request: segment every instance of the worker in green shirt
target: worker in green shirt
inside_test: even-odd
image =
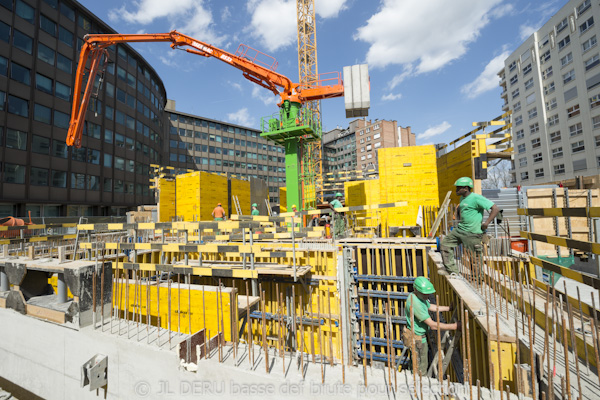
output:
[[[346,228],[344,215],[340,212],[336,212],[336,208],[338,209],[343,207],[341,200],[344,196],[339,192],[335,194],[335,199],[329,203],[329,207],[333,210],[333,239],[339,239],[344,237]]]
[[[467,250],[474,251],[477,255],[479,260],[478,265],[482,265],[481,259],[482,253],[482,243],[483,233],[501,210],[491,201],[476,193],[472,193],[473,185],[473,180],[468,177],[461,177],[455,183],[456,189],[456,193],[460,198],[460,203],[456,211],[455,219],[459,221],[458,226],[453,229],[442,241],[441,246],[441,251],[443,263],[446,269],[450,273],[459,273],[454,258],[454,250],[458,245],[463,244]],[[483,210],[489,210],[489,216],[483,224]]]
[[[426,277],[417,277],[413,284],[414,291],[408,297],[405,303],[407,326],[403,332],[403,344],[411,349],[412,344],[412,336],[414,336],[415,345],[415,349],[412,349],[412,355],[417,357],[417,363],[421,375],[426,375],[428,367],[428,346],[426,336],[428,330],[437,330],[438,326],[442,330],[455,330],[460,329],[460,323],[438,323],[431,318],[429,312],[437,312],[452,311],[451,307],[432,304],[428,299],[431,294],[435,293],[435,289],[432,283]],[[414,308],[414,328],[411,322],[411,308]]]
[[[255,203],[254,204],[253,202],[252,207],[251,215],[260,215],[260,213],[257,207],[259,206]]]

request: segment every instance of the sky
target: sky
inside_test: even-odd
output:
[[[315,0],[318,68],[320,73],[342,71],[344,66],[368,63],[371,87],[369,119],[396,120],[401,127],[410,126],[417,137],[417,144],[446,143],[471,130],[473,121],[488,121],[503,113],[497,74],[504,65],[504,59],[565,4],[567,0],[379,0]],[[159,33],[174,30],[234,53],[240,42],[273,57],[278,61],[278,71],[298,83],[296,0],[79,0],[84,6],[120,33]],[[267,90],[245,79],[240,71],[214,58],[207,58],[171,49],[167,43],[145,43],[132,45],[153,67],[162,79],[169,99],[175,100],[178,111],[259,129],[261,118],[277,112],[277,97]],[[345,118],[343,97],[321,101],[323,131],[338,127],[347,128],[351,120]]]

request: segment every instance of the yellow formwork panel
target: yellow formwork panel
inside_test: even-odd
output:
[[[228,191],[227,178],[223,176],[202,171],[195,171],[190,173],[176,176],[176,215],[186,221],[212,220],[212,212],[217,203],[221,203],[228,216]]]
[[[345,182],[344,185],[346,206],[356,206],[363,205],[380,204],[380,184],[379,180],[363,180],[365,181]],[[374,227],[379,225],[380,221],[380,210],[370,210],[368,211],[359,211],[355,213],[357,220],[357,226]]]
[[[287,211],[287,191],[286,187],[279,187],[279,191],[280,201],[279,200],[280,208],[280,213],[288,212]]]
[[[241,210],[243,215],[249,215],[251,212],[251,193],[250,182],[236,179],[231,179],[231,196],[237,196]],[[232,200],[232,207],[234,207],[233,204],[233,197]]]
[[[448,190],[453,193],[451,198],[453,203],[460,202],[455,193],[454,182],[461,177],[471,177],[474,181],[474,192],[481,193],[481,180],[475,179],[475,174],[474,167],[475,159],[486,153],[486,146],[485,139],[474,139],[467,142],[455,149],[439,157],[437,161],[438,176],[439,194],[440,203],[444,199]]]
[[[161,283],[157,293],[156,282],[149,285],[142,284],[134,285],[131,278],[128,285],[122,280],[123,287],[115,288],[114,307],[119,308],[121,319],[126,317],[130,320],[141,317],[142,322],[146,322],[149,309],[150,321],[152,326],[157,326],[157,318],[160,314],[160,327],[166,329],[170,327],[171,331],[189,333],[190,321],[192,334],[206,327],[212,337],[219,331],[223,332],[226,341],[232,341],[232,325],[235,320],[237,309],[237,294],[229,288],[222,289],[219,297],[218,287],[191,284],[191,291],[187,284],[182,283],[180,290],[176,281],[171,284],[170,295],[171,306],[169,314],[169,289],[167,283]],[[128,316],[124,315],[125,304],[127,304]],[[129,291],[128,295],[124,292],[127,286]]]
[[[159,195],[158,204],[158,222],[170,222],[176,214],[176,182],[172,180],[168,180],[164,178],[157,178],[158,182],[157,187]]]

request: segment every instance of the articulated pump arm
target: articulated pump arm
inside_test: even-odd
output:
[[[188,52],[207,57],[214,57],[242,71],[244,76],[251,81],[270,90],[281,97],[281,103],[286,100],[302,102],[319,98],[337,97],[343,95],[343,86],[340,81],[332,90],[331,86],[318,89],[314,87],[306,89],[307,98],[299,96],[299,84],[293,82],[285,76],[274,71],[276,64],[266,67],[254,61],[248,54],[249,47],[240,45],[236,54],[229,53],[216,47],[175,31],[167,33],[153,34],[133,34],[129,35],[111,34],[91,34],[85,36],[76,73],[71,119],[66,142],[70,146],[80,147],[86,112],[98,70],[102,62],[108,62],[108,53],[106,48],[115,44],[127,42],[171,42],[171,48],[190,47],[185,49]],[[88,60],[90,64],[86,87],[83,92],[83,84]]]

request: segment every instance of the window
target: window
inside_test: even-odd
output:
[[[61,128],[68,129],[69,124],[70,120],[70,116],[68,114],[55,110],[54,111],[54,126]]]
[[[561,147],[556,148],[552,149],[552,159],[559,158],[563,157],[563,148]]]
[[[533,134],[538,132],[539,130],[539,123],[535,123],[529,126],[530,132],[530,134]]]
[[[71,173],[71,188],[74,189],[85,189],[85,174],[79,173]]]
[[[595,95],[589,98],[590,105],[590,108],[593,109],[599,106],[600,106],[600,95]]]
[[[546,79],[552,76],[553,74],[553,70],[552,66],[549,66],[547,69],[542,72],[542,78],[545,79]]]
[[[558,42],[558,50],[560,51],[564,48],[570,44],[570,37],[568,34],[565,38]]]
[[[522,129],[516,132],[516,139],[519,140],[524,138],[524,130]]]
[[[35,12],[33,8],[21,0],[17,0],[16,3],[15,11],[18,16],[22,18],[33,25],[35,17]]]
[[[521,180],[528,180],[529,176],[528,177],[528,172],[521,172]]]
[[[526,99],[526,104],[528,105],[534,103],[536,99],[536,95],[537,94],[533,93],[529,95],[528,95]]]
[[[89,31],[91,27],[91,24],[89,20],[83,16],[79,14],[78,19],[78,25],[84,29]]]
[[[21,150],[27,150],[27,132],[24,132],[12,129],[6,129],[6,138],[5,147],[9,148]]]
[[[550,82],[547,86],[544,87],[544,94],[547,95],[555,91],[555,86],[554,82]]]
[[[0,21],[0,40],[2,40],[8,43],[10,39],[11,27],[8,25]]]
[[[38,52],[37,57],[41,60],[53,66],[54,66],[55,57],[55,53],[53,50],[46,46],[41,43],[38,43]]]
[[[580,160],[574,160],[573,163],[573,171],[576,171],[583,170],[587,169],[587,163],[586,159],[582,159]]]
[[[71,90],[70,86],[65,85],[57,81],[55,87],[55,89],[56,97],[68,101],[70,101]]]
[[[580,114],[580,109],[579,104],[577,104],[573,106],[568,108],[567,111],[568,118],[570,118]]]
[[[4,182],[9,183],[21,184],[25,183],[25,176],[26,166],[17,164],[5,163],[4,166]]]
[[[375,134],[374,133],[373,140],[379,139],[381,136],[381,134],[379,133]]]
[[[531,78],[525,82],[525,90],[527,90],[531,89],[534,85],[533,78]]]
[[[534,163],[541,162],[542,160],[542,153],[535,153],[537,154],[533,154],[533,161]]]
[[[515,126],[517,126],[521,125],[523,121],[523,117],[520,115],[516,117],[515,116],[514,124],[515,122]]]
[[[544,172],[543,168],[539,168],[541,169],[535,169],[534,172],[536,178],[539,178],[544,177]]]
[[[60,12],[69,19],[74,22],[75,20],[75,13],[73,9],[65,4],[66,3],[61,2],[60,5]]]
[[[47,17],[41,14],[40,15],[40,28],[47,33],[54,37],[56,37],[57,33],[57,26],[55,22],[51,20]]]
[[[568,25],[568,23],[567,18],[565,18],[557,24],[556,27],[557,34],[563,31]]]
[[[40,90],[41,91],[52,95],[53,93],[53,83],[52,79],[36,73],[36,89]]]
[[[576,153],[581,152],[585,150],[584,141],[582,140],[572,143],[571,142],[572,153]]]
[[[512,72],[516,67],[516,61],[514,61],[510,64],[509,65],[509,72]]]
[[[600,56],[597,52],[596,54],[584,61],[586,71],[591,69],[600,63]]]
[[[511,93],[512,97],[512,99],[514,99],[518,97],[519,95],[519,90],[518,88],[516,89]]]
[[[592,127],[593,129],[597,129],[600,128],[600,116],[597,116],[592,118]]]
[[[517,83],[518,81],[518,77],[519,76],[515,75],[514,76],[510,78],[510,82],[511,86]]]
[[[537,117],[537,108],[535,107],[529,110],[528,109],[528,113],[529,119],[531,119]]]
[[[588,51],[592,48],[596,46],[597,42],[596,36],[594,35],[589,39],[582,43],[582,49],[584,53]]]
[[[41,105],[36,103],[34,106],[34,120],[44,123],[49,124],[51,124],[52,112],[50,108]]]
[[[50,152],[50,140],[51,139],[36,135],[32,135],[32,152],[40,154],[48,155]]]
[[[11,65],[11,71],[10,78],[26,85],[30,85],[31,74],[29,69],[14,62]]]
[[[63,54],[58,53],[57,56],[57,68],[65,72],[70,73],[72,72],[72,62],[68,57],[61,55]]]
[[[531,64],[529,64],[523,68],[523,73],[524,77],[526,75],[532,71],[532,67]]]
[[[560,59],[561,65],[561,67],[563,67],[573,62],[573,57],[572,52],[569,52],[569,53]]]
[[[584,0],[577,8],[577,13],[578,17],[580,16],[586,11],[590,8],[591,4],[591,0]]]
[[[74,37],[73,33],[68,30],[62,26],[60,24],[58,30],[59,31],[59,35],[58,37],[60,41],[68,45],[69,47],[73,47],[73,41]]]
[[[556,98],[554,98],[546,102],[546,110],[549,111],[550,111],[556,108],[557,107],[557,103]]]
[[[547,34],[540,40],[539,45],[539,47],[540,49],[546,45],[549,41],[549,35]]]
[[[13,46],[31,55],[33,47],[33,39],[21,32],[15,29],[13,36]]]
[[[518,153],[520,154],[525,152],[526,150],[526,146],[525,144],[522,144],[518,145]]]
[[[24,99],[14,96],[8,94],[8,112],[19,116],[28,117],[28,101]]]
[[[6,100],[6,93],[2,91],[0,91],[0,111],[4,111],[6,107],[5,108]],[[1,128],[0,130],[0,143],[1,141]]]
[[[564,74],[563,75],[563,83],[566,84],[569,82],[573,81],[575,78],[575,73],[574,69],[573,69],[568,72]]]
[[[554,132],[550,133],[549,138],[550,136],[550,142],[552,143],[556,143],[561,141],[561,132],[559,131]]]
[[[558,174],[564,174],[565,172],[565,165],[563,164],[558,164],[560,165],[555,165],[553,166],[554,170],[554,174],[560,175]]]
[[[595,136],[595,145],[596,147],[600,147],[600,136]]]
[[[519,165],[520,167],[524,167],[527,166],[527,158],[525,157],[519,159]]]
[[[583,130],[582,129],[582,123],[577,123],[577,124],[570,126],[569,129],[570,135],[571,137],[576,136],[580,134],[582,134]]]
[[[532,147],[533,149],[538,148],[541,146],[540,139],[538,138],[534,138],[536,139],[531,140]]]
[[[8,70],[8,59],[0,56],[0,75],[7,76]]]
[[[592,16],[582,24],[579,27],[580,34],[582,34],[586,32],[590,28],[594,25],[594,20],[593,16]]]
[[[49,173],[48,169],[32,167],[30,169],[30,183],[31,185],[40,186],[48,186]]]
[[[546,62],[551,59],[551,55],[550,50],[545,51],[540,57],[540,63],[542,64]]]
[[[514,104],[513,105],[513,112],[516,112],[521,110],[521,105],[520,101]]]

